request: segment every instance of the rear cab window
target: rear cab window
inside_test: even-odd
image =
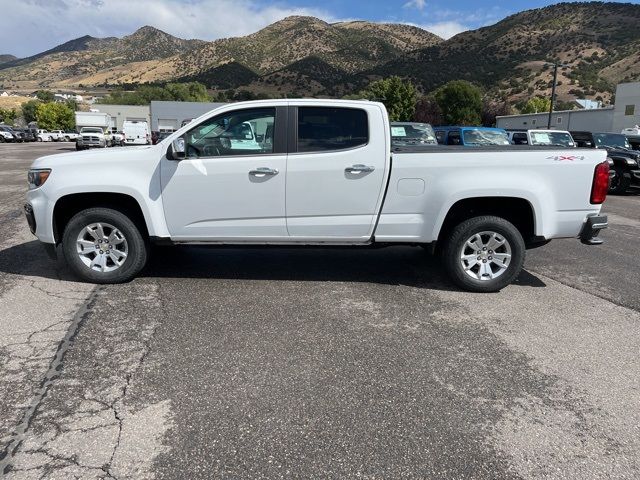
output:
[[[298,107],[297,133],[296,140],[297,152],[304,153],[343,150],[357,148],[369,143],[369,126],[367,112],[361,109],[355,108],[329,107]]]

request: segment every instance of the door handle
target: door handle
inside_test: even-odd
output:
[[[366,173],[371,172],[375,170],[375,166],[369,166],[361,164],[355,164],[357,165],[353,165],[350,167],[346,167],[345,170],[346,173],[355,174]]]
[[[254,169],[249,172],[250,175],[258,177],[263,177],[269,175],[275,175],[279,173],[277,169],[274,169],[266,167],[261,167]]]

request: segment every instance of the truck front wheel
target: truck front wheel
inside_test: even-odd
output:
[[[493,292],[498,291],[511,283],[519,274],[523,266],[526,248],[521,234],[513,224],[502,218],[493,216],[479,216],[467,220],[454,227],[444,242],[443,259],[447,273],[455,284],[463,289],[475,292]]]
[[[147,260],[147,244],[139,229],[131,219],[120,211],[108,208],[96,207],[81,211],[71,218],[64,231],[62,245],[65,258],[72,271],[83,280],[93,283],[103,284],[122,283],[130,280],[142,270]]]

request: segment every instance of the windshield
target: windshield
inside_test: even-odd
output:
[[[574,140],[568,132],[536,131],[530,132],[532,146],[533,145],[540,145],[542,146],[547,145],[551,146],[574,147],[575,145]]]
[[[100,128],[86,128],[86,127],[81,129],[81,133],[104,133],[102,129]]]
[[[632,149],[625,135],[619,134],[596,133],[593,136],[597,147],[612,147],[619,148]]]
[[[481,130],[464,130],[463,135],[465,145],[510,145],[507,133],[495,130]]]
[[[392,143],[396,145],[437,144],[437,142],[433,128],[429,124],[421,123],[409,123],[405,124],[397,123],[391,123],[391,129]]]

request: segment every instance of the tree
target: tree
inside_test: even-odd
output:
[[[64,104],[51,102],[39,104],[36,109],[36,117],[39,128],[50,130],[56,129],[67,130],[72,129],[75,123],[74,112],[70,107]]]
[[[483,126],[490,127],[495,126],[497,116],[512,115],[512,108],[506,100],[498,101],[493,101],[486,98],[483,102],[481,114],[481,121]]]
[[[433,96],[442,113],[442,119],[446,124],[453,125],[477,125],[481,122],[480,114],[482,110],[482,90],[471,83],[464,80],[454,80],[433,91]]]
[[[38,100],[31,100],[22,104],[22,115],[25,122],[27,124],[31,122],[36,121],[36,111],[37,107],[41,102]]]
[[[153,101],[183,101],[206,102],[212,100],[203,84],[196,82],[189,82],[187,83],[169,83],[164,86],[152,85],[144,85],[139,87],[134,91],[116,90],[106,97],[102,99],[100,103],[107,104],[138,105],[146,105]]]
[[[17,111],[14,109],[8,109],[0,108],[0,123],[1,123],[13,124],[14,121],[17,116]]]
[[[366,88],[359,93],[360,97],[381,102],[385,105],[391,121],[410,121],[414,114],[416,105],[417,95],[415,88],[412,83],[408,81],[403,81],[399,76],[394,76],[371,83],[367,88]]]
[[[550,109],[550,99],[542,97],[533,97],[528,100],[521,108],[521,113],[525,114],[532,113],[537,113],[548,112]]]
[[[460,80],[451,81],[436,90],[433,95],[442,112],[443,119],[446,124],[453,125],[478,125],[481,121],[482,99],[482,93],[480,88],[466,81]]]
[[[433,96],[429,96],[427,97],[423,97],[419,99],[416,105],[416,109],[414,115],[413,120],[419,122],[428,123],[432,125],[442,125],[443,121],[442,112],[438,104]]]
[[[50,91],[46,90],[38,90],[36,93],[36,97],[43,102],[53,102],[54,98],[54,94]]]

